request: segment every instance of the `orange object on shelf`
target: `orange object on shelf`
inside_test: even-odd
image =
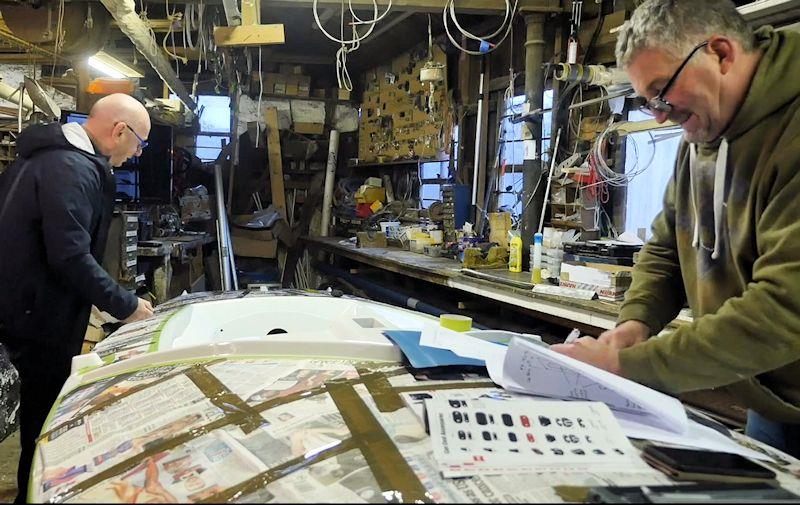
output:
[[[117,93],[132,94],[135,89],[135,85],[133,81],[129,79],[107,78],[96,78],[87,85],[86,92],[90,94],[110,94]]]

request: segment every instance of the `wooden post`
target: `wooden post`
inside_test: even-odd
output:
[[[273,107],[268,107],[265,114],[267,134],[268,157],[272,200],[272,204],[285,221],[287,217],[281,151],[279,125],[277,112],[277,108]]]

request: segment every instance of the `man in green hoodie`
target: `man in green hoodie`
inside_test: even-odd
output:
[[[726,388],[749,407],[747,434],[796,456],[800,456],[800,34],[775,31],[767,26],[752,33],[730,0],[645,0],[620,32],[617,48],[618,65],[626,70],[637,93],[648,99],[646,107],[660,123],[668,119],[683,125],[684,141],[679,149],[675,172],[665,193],[663,210],[653,222],[653,238],[642,251],[616,327],[598,339],[584,338],[573,344],[554,346],[555,350],[636,381],[673,394],[703,389]],[[661,337],[655,337],[676,315],[687,300],[695,321]]]

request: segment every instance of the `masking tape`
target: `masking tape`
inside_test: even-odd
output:
[[[339,411],[368,464],[387,501],[426,503],[434,502],[431,497],[388,435],[355,390],[352,383],[330,383],[329,391]]]
[[[472,318],[455,314],[442,314],[440,317],[440,325],[445,328],[458,332],[464,332],[472,330]]]

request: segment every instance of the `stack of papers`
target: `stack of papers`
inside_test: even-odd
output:
[[[688,419],[685,409],[679,400],[637,383],[552,351],[548,347],[515,337],[507,347],[432,325],[421,330],[418,345],[448,350],[459,356],[484,362],[490,377],[495,383],[510,391],[552,399],[602,402],[608,406],[628,437],[688,447],[738,454],[755,459],[766,460],[770,457],[740,445],[730,436]]]

